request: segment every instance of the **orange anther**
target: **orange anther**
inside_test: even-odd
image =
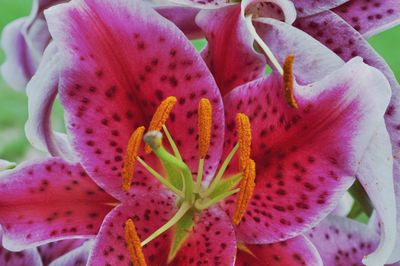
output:
[[[132,220],[128,219],[125,223],[125,243],[126,241],[128,251],[131,257],[131,260],[134,266],[147,266],[144,255],[142,250],[141,243],[140,239],[138,235],[134,224]]]
[[[240,190],[237,198],[235,211],[233,216],[232,221],[234,225],[238,225],[240,222],[245,212],[250,201],[254,191],[255,185],[256,168],[254,160],[249,159],[248,164],[243,173],[243,177],[240,183]]]
[[[239,157],[240,167],[242,171],[247,165],[250,158],[251,148],[251,140],[252,136],[251,131],[251,127],[249,119],[244,113],[238,113],[236,117],[237,129],[238,133],[239,145]]]
[[[162,127],[166,122],[169,117],[171,111],[177,101],[176,97],[172,96],[168,96],[164,101],[163,100],[156,110],[150,123],[148,131],[160,131]],[[145,152],[150,154],[151,150],[150,146],[146,145],[145,148]]]
[[[199,141],[199,154],[201,159],[204,159],[208,151],[210,143],[211,136],[212,118],[212,107],[210,102],[208,99],[202,98],[199,103],[198,115],[198,119]]]
[[[128,191],[129,190],[131,186],[131,182],[135,164],[137,158],[145,128],[144,126],[137,128],[132,134],[128,142],[128,144],[125,155],[123,167],[121,172],[122,178],[122,188],[124,192]]]
[[[297,109],[298,105],[293,93],[294,80],[293,75],[293,65],[295,57],[291,54],[290,56],[289,54],[285,60],[283,67],[283,77],[285,93],[285,97],[288,104],[292,107]]]

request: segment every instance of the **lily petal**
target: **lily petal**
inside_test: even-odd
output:
[[[33,248],[25,250],[18,252],[13,252],[6,249],[2,246],[0,246],[0,265],[5,265],[5,266],[9,265],[30,266],[43,266],[42,261],[40,256],[36,248]],[[1,228],[0,231],[0,240],[2,236]]]
[[[6,170],[14,168],[16,165],[15,163],[5,160],[0,159],[0,172]]]
[[[70,240],[62,240],[48,243],[48,244],[37,247],[37,249],[42,259],[43,264],[46,265],[50,264],[52,262],[58,258],[77,248],[81,247],[83,243],[87,240],[79,239],[72,239]]]
[[[329,216],[319,224],[319,225],[308,232],[307,235],[311,241],[316,247],[323,260],[326,265],[362,265],[361,262],[364,256],[374,251],[379,243],[379,236],[375,231],[370,229],[367,225],[343,217],[333,216]],[[366,264],[369,265],[384,265],[382,264]]]
[[[157,105],[169,95],[177,97],[178,103],[169,120],[167,126],[187,164],[193,169],[197,168],[198,156],[196,136],[193,132],[197,125],[197,108],[200,98],[209,98],[212,103],[215,138],[210,148],[206,174],[212,174],[218,163],[222,148],[223,130],[220,125],[223,121],[222,102],[218,89],[207,67],[185,36],[171,23],[141,2],[117,0],[112,2],[104,0],[86,1],[80,0],[54,7],[46,12],[46,16],[52,36],[60,53],[60,98],[66,110],[68,127],[73,139],[73,145],[83,160],[82,164],[100,186],[116,197],[122,198],[120,171],[124,152],[131,134],[135,128],[142,125],[147,126]]]
[[[205,33],[208,43],[206,47],[202,52],[202,55],[214,76],[222,94],[222,96],[237,86],[260,77],[264,73],[266,62],[264,56],[255,51],[253,47],[254,39],[251,35],[246,26],[245,19],[242,15],[240,6],[235,6],[227,7],[216,10],[208,10],[200,12],[196,20],[197,24]]]
[[[246,248],[239,248],[238,251],[235,266],[246,266],[244,265],[261,266],[265,265],[272,266],[290,265],[292,266],[301,265],[308,265],[310,266],[323,265],[322,259],[314,245],[305,237],[301,235],[297,237],[276,243],[263,245],[242,245]]]
[[[154,6],[154,9],[163,16],[175,24],[189,39],[193,39],[202,38],[204,34],[195,22],[195,18],[200,11],[200,9],[191,7],[175,5],[162,5],[160,6]]]
[[[312,15],[325,11],[329,10],[333,8],[341,5],[347,2],[349,2],[349,0],[300,0],[293,0],[293,2],[296,7],[298,17],[303,17]]]
[[[77,161],[76,156],[72,150],[68,140],[64,134],[53,132],[51,124],[51,113],[53,105],[58,89],[58,82],[59,74],[57,49],[52,43],[46,50],[43,56],[43,60],[39,66],[37,73],[36,73],[28,84],[26,90],[28,98],[28,112],[29,116],[25,126],[26,135],[31,144],[36,148],[43,151],[48,152],[53,156],[58,156],[71,161]]]
[[[332,11],[336,13],[349,23],[353,28],[359,32],[365,37],[369,37],[392,27],[400,23],[400,6],[398,1],[394,0],[384,0],[386,1],[378,0],[369,1],[361,0],[352,0],[332,10]]]
[[[340,200],[338,204],[335,208],[331,213],[331,215],[341,216],[344,217],[348,215],[354,203],[354,199],[353,198],[349,193],[345,193],[343,197]]]
[[[385,264],[390,256],[395,245],[397,232],[396,215],[396,202],[393,181],[393,161],[391,144],[389,136],[383,120],[375,137],[369,145],[362,160],[357,174],[357,178],[363,186],[373,204],[375,209],[381,220],[381,240],[378,247],[374,252],[364,259],[364,263],[368,265],[378,265]]]
[[[48,265],[51,266],[62,266],[69,265],[82,266],[86,265],[89,255],[93,247],[94,242],[93,240],[89,240],[87,241],[71,251],[58,258]]]
[[[380,72],[357,59],[351,61],[341,68],[320,81],[303,87],[295,87],[294,95],[300,108],[294,109],[289,106],[283,96],[284,90],[281,76],[276,73],[238,88],[224,98],[225,109],[227,114],[226,119],[228,126],[234,119],[232,113],[239,111],[244,112],[250,117],[253,131],[252,154],[257,166],[256,186],[253,198],[249,205],[248,210],[237,230],[238,238],[247,243],[267,243],[292,237],[317,223],[333,210],[339,199],[352,183],[362,157],[382,118],[390,96],[390,88],[385,78]],[[229,126],[226,133],[225,148],[236,141]],[[232,199],[225,202],[232,209]]]
[[[35,72],[42,57],[43,52],[50,41],[50,37],[48,32],[46,23],[43,17],[43,10],[62,1],[63,0],[34,0],[32,4],[32,9],[29,16],[15,20],[6,26],[3,32],[1,45],[4,50],[6,55],[6,59],[4,63],[1,67],[1,71],[6,82],[13,88],[17,90],[24,90],[26,85]]]
[[[400,123],[400,87],[393,73],[385,62],[373,49],[362,36],[340,17],[331,12],[327,12],[315,16],[296,21],[296,26],[309,33],[334,51],[346,61],[357,55],[359,55],[364,58],[365,62],[381,70],[389,81],[392,89],[392,96],[390,104],[386,112],[385,117],[386,127],[390,135],[392,144],[394,163],[395,191],[397,199],[400,195],[400,185],[396,185],[400,177],[400,165],[398,162],[398,154],[400,154],[400,147],[398,144],[400,141],[399,127]],[[397,236],[396,250],[393,253],[393,262],[400,258],[396,254],[400,254],[400,236]],[[340,36],[343,38],[334,40],[328,36]],[[397,220],[400,220],[400,212],[397,211]],[[323,35],[319,34],[323,27]],[[399,210],[400,205],[398,203],[397,210]]]
[[[127,265],[130,261],[130,256],[126,247],[124,235],[124,225],[127,219],[131,218],[135,224],[136,229],[142,241],[163,225],[176,213],[175,198],[166,192],[154,193],[150,193],[138,190],[134,197],[130,199],[128,203],[120,205],[107,215],[96,238],[92,253],[89,259],[88,265],[105,265],[108,263],[111,265]],[[171,239],[169,230],[146,245],[143,249],[146,260],[149,265],[166,265],[168,253],[168,249],[170,245]]]
[[[0,200],[0,222],[4,229],[3,244],[7,249],[16,251],[58,240],[68,238],[90,236],[95,235],[104,216],[109,212],[116,201],[98,187],[87,175],[79,164],[70,164],[57,158],[35,163],[27,163],[9,171],[3,172],[0,176],[0,192],[2,196]]]

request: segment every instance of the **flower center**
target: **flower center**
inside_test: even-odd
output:
[[[148,132],[144,135],[145,127],[139,127],[133,132],[128,143],[122,173],[122,188],[124,192],[130,189],[134,167],[136,162],[140,163],[149,173],[168,189],[178,196],[177,202],[179,209],[171,219],[142,242],[138,241],[137,233],[132,220],[128,220],[125,226],[127,247],[133,261],[140,265],[144,265],[141,248],[176,224],[190,214],[192,216],[220,202],[233,194],[238,193],[235,210],[232,221],[235,226],[239,224],[251,199],[255,185],[255,162],[250,159],[251,143],[251,125],[248,117],[242,113],[237,114],[236,118],[238,141],[221,165],[208,187],[204,187],[202,183],[205,159],[209,149],[211,139],[212,117],[212,107],[209,100],[204,98],[200,100],[198,111],[198,143],[199,161],[196,179],[193,178],[191,170],[183,160],[175,143],[165,124],[176,102],[176,98],[171,96],[165,99],[157,109],[150,124]],[[154,153],[158,158],[163,166],[166,177],[156,171],[138,156],[142,137],[146,144],[145,153]],[[224,178],[226,170],[237,152],[239,159],[239,172]],[[163,132],[172,148],[173,154],[166,150],[163,145]],[[173,254],[171,260],[176,253],[176,250]]]

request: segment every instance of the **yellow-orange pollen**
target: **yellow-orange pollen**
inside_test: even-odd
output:
[[[294,55],[288,55],[286,59],[285,60],[283,67],[283,77],[285,92],[285,96],[286,100],[290,106],[297,109],[298,105],[293,93],[294,83],[293,71],[293,67],[294,59],[295,59]]]
[[[198,116],[199,144],[199,155],[201,159],[204,159],[208,151],[210,143],[211,136],[212,118],[212,107],[210,102],[208,99],[202,98],[199,103]]]
[[[255,162],[250,159],[247,166],[244,170],[244,175],[240,183],[240,190],[237,198],[235,211],[233,216],[232,221],[234,225],[238,225],[242,218],[252,197],[255,186],[255,181],[256,171]]]
[[[147,266],[141,245],[141,241],[138,235],[134,224],[132,220],[128,219],[125,223],[125,240],[127,247],[129,253],[134,266]]]
[[[142,126],[142,127],[137,128],[132,134],[129,140],[125,155],[123,167],[121,172],[122,178],[122,188],[124,192],[126,192],[130,189],[131,185],[132,177],[134,169],[140,147],[145,129],[146,128]]]
[[[250,158],[251,148],[251,137],[252,139],[251,131],[251,127],[249,119],[246,115],[242,113],[238,113],[236,117],[236,119],[239,143],[239,159],[240,165],[242,172],[247,166],[248,162]]]
[[[169,117],[172,109],[175,105],[177,101],[176,97],[172,96],[168,96],[164,101],[163,100],[155,112],[151,121],[149,127],[148,131],[159,131],[165,123]],[[145,152],[150,154],[151,150],[150,146],[146,145],[145,148]]]

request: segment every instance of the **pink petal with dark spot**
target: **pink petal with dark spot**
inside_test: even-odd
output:
[[[37,247],[39,253],[42,259],[44,265],[48,265],[49,264],[56,259],[73,250],[81,246],[87,240],[81,239],[72,239],[70,240],[62,240],[48,243],[48,244]]]
[[[178,4],[185,5],[192,7],[194,7],[204,9],[216,9],[230,5],[236,4],[234,2],[230,2],[225,0],[171,0],[171,2],[174,2]]]
[[[396,185],[399,181],[400,177],[400,167],[397,156],[400,151],[400,117],[399,113],[400,103],[400,87],[393,73],[383,59],[379,56],[362,36],[340,17],[331,12],[326,12],[320,15],[302,19],[297,22],[297,26],[312,35],[320,41],[330,48],[345,60],[349,60],[353,57],[358,55],[364,58],[365,62],[381,70],[389,81],[392,89],[392,96],[390,104],[386,111],[385,118],[386,127],[389,132],[391,141],[394,160],[394,170],[396,196],[399,197],[400,193],[400,185]],[[396,246],[396,250],[393,254],[400,254],[400,244],[399,240]],[[373,203],[377,206],[382,205],[386,209],[388,205],[379,201]],[[341,36],[341,38],[334,39],[330,36]],[[397,210],[397,219],[399,220],[400,214]],[[323,27],[323,35],[319,33]],[[394,214],[389,209],[388,212]],[[381,194],[386,196],[389,194]],[[397,208],[399,211],[399,204]]]
[[[250,117],[253,131],[252,156],[256,162],[257,174],[254,194],[243,220],[237,230],[238,238],[247,243],[267,243],[292,237],[316,224],[328,214],[336,205],[339,199],[352,183],[362,157],[382,118],[390,96],[390,90],[387,82],[380,72],[355,59],[322,80],[304,87],[296,86],[294,94],[300,108],[296,109],[290,108],[283,96],[284,90],[281,76],[275,73],[267,77],[238,88],[224,98],[228,126],[234,122],[234,112],[244,112]],[[236,141],[232,128],[227,127],[225,149],[232,145]],[[234,207],[234,199],[229,199],[225,203],[228,210]]]
[[[43,60],[39,66],[37,72],[29,82],[26,91],[28,99],[28,119],[25,125],[25,130],[27,138],[34,147],[45,152],[49,152],[52,156],[61,157],[72,161],[76,161],[76,157],[68,140],[64,134],[53,131],[51,123],[51,115],[53,104],[58,92],[58,87],[59,71],[57,50],[54,44],[50,44],[44,53]]]
[[[350,0],[293,0],[293,2],[296,7],[298,17],[302,17],[316,14],[331,9],[349,1]]]
[[[255,51],[253,47],[254,38],[252,37],[245,24],[245,20],[241,13],[241,9],[239,5],[227,7],[216,10],[207,10],[200,12],[196,20],[198,24],[205,33],[208,43],[206,47],[202,52],[202,56],[207,63],[216,80],[222,94],[224,95],[237,86],[245,83],[259,77],[264,73],[266,62],[264,56]]]
[[[116,200],[112,198],[94,183],[79,164],[72,165],[59,159],[49,159],[45,161],[34,163],[30,162],[20,166],[13,170],[7,171],[0,175],[0,222],[4,229],[3,244],[6,248],[17,251],[23,249],[62,239],[95,235],[104,217],[112,208],[111,204],[116,204]]]
[[[365,38],[376,34],[392,27],[400,23],[400,3],[396,0],[352,0],[332,10],[332,11],[336,13],[349,23],[354,29],[361,33]]]
[[[60,93],[62,102],[66,110],[68,127],[73,139],[73,144],[82,159],[82,164],[100,186],[118,198],[122,198],[121,181],[120,175],[124,153],[130,135],[136,127],[143,125],[147,127],[155,109],[161,100],[171,95],[176,96],[178,103],[172,112],[167,125],[185,160],[192,169],[197,169],[198,157],[196,134],[197,128],[197,109],[200,98],[204,97],[209,98],[213,106],[214,131],[204,175],[212,174],[219,160],[222,147],[224,117],[222,110],[222,102],[217,86],[205,64],[187,39],[176,27],[140,1],[107,1],[103,0],[87,1],[80,0],[55,7],[46,13],[50,30],[61,56]],[[154,185],[154,179],[148,178],[140,181],[149,187]]]
[[[177,254],[176,258],[172,261],[170,265],[234,265],[236,249],[236,236],[230,218],[218,206],[214,206],[200,213],[200,217],[196,217],[195,224],[192,232]]]
[[[375,250],[379,241],[379,235],[373,230],[366,225],[347,218],[334,216],[329,216],[317,226],[309,231],[306,235],[316,247],[326,265],[355,265],[360,266],[364,265],[362,262],[363,257]],[[384,265],[382,264],[369,264],[372,265]]]
[[[53,261],[49,266],[66,266],[70,265],[77,266],[83,266],[87,265],[87,261],[90,253],[92,249],[94,242],[93,240],[89,240],[84,243],[78,247],[74,249]]]
[[[239,249],[237,255],[235,266],[249,266],[247,265],[256,266],[298,266],[303,265],[311,266],[324,265],[318,252],[315,247],[306,237],[298,236],[298,237],[276,243],[263,245],[246,245],[252,254]]]
[[[125,242],[124,225],[127,219],[131,218],[134,222],[138,233],[142,241],[163,225],[174,215],[177,210],[175,204],[175,198],[167,193],[146,193],[143,191],[135,194],[129,202],[115,208],[105,219],[101,227],[91,254],[89,260],[88,265],[127,265],[131,260]],[[143,249],[148,265],[166,265],[167,258],[171,242],[170,229],[146,245]]]

